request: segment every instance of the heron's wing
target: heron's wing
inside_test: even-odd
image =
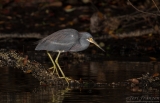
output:
[[[46,37],[40,41],[36,48],[36,50],[40,50],[55,51],[59,51],[57,50],[62,51],[69,51],[70,48],[75,44],[78,39],[78,31],[77,31],[73,29],[65,29],[58,31]]]
[[[78,43],[77,41],[77,43],[73,45],[70,49],[70,52],[74,52],[81,51],[83,50],[82,46],[79,41]]]
[[[88,48],[88,47],[90,43],[91,42],[89,42],[86,40],[82,38],[81,38],[70,48],[70,52],[73,52],[82,51]]]

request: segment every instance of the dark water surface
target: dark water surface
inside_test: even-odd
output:
[[[109,85],[99,87],[95,86],[75,87],[65,87],[61,86],[57,87],[51,86],[40,86],[38,81],[29,74],[24,74],[22,71],[12,67],[6,67],[0,68],[1,72],[0,73],[0,103],[133,103],[137,102],[142,103],[146,103],[146,101],[151,101],[147,103],[159,103],[159,89],[150,87],[151,88],[144,89],[139,87],[131,88],[123,85],[113,86],[112,84],[125,81],[132,78],[137,78],[148,72],[152,74],[160,72],[160,62],[129,62],[107,61],[103,62],[91,62],[66,64],[62,65],[62,69],[63,69],[66,75],[77,80],[81,79],[85,81],[90,81],[94,83],[105,83]]]

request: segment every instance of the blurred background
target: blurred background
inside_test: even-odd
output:
[[[58,30],[65,28],[73,28],[79,31],[87,31],[91,33],[102,48],[103,48],[107,51],[104,53],[100,52],[98,49],[91,45],[90,49],[86,50],[88,54],[95,54],[99,55],[98,57],[109,60],[119,60],[122,58],[128,60],[137,60],[156,61],[160,59],[159,53],[160,49],[159,36],[159,1],[157,0],[142,0],[140,1],[136,0],[132,0],[128,1],[124,0],[121,1],[115,0],[56,0],[0,0],[0,42],[4,44],[0,46],[0,48],[15,49],[21,51],[21,52],[34,51],[35,46],[35,42],[44,37]]]

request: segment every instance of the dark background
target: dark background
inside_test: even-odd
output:
[[[129,1],[125,0],[95,0],[91,1],[87,0],[0,0],[0,40],[1,44],[0,47],[1,49],[16,50],[19,52],[27,53],[29,55],[35,55],[36,51],[34,49],[36,45],[36,41],[58,30],[65,28],[73,28],[79,31],[86,31],[91,33],[95,37],[97,42],[104,48],[106,52],[103,52],[94,46],[91,45],[90,48],[85,51],[79,53],[84,53],[89,57],[94,59],[119,60],[144,61],[159,61],[160,57],[159,52],[160,52],[159,19],[159,11],[156,7],[159,7],[159,0],[154,0],[154,2],[151,0],[129,0],[133,4],[129,6]],[[98,26],[94,27],[100,30],[94,32],[90,29],[92,25],[91,20],[97,12],[101,14],[96,19],[95,17],[95,21],[98,21]],[[138,10],[134,9],[135,6]],[[123,37],[124,32],[126,34]]]

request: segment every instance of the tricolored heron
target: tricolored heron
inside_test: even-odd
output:
[[[87,32],[78,32],[77,30],[73,29],[63,29],[61,30],[60,30],[56,32],[55,32],[39,41],[38,45],[36,46],[35,50],[46,50],[49,57],[53,65],[54,66],[49,69],[52,69],[53,67],[53,73],[56,72],[59,78],[63,78],[65,79],[68,84],[69,84],[68,80],[70,79],[66,77],[61,68],[58,62],[58,59],[60,55],[60,53],[65,52],[75,52],[82,51],[88,48],[90,43],[92,43],[94,44],[99,48],[104,51],[94,40],[91,34]],[[48,51],[58,52],[58,54],[55,60],[55,62],[52,58],[49,52]],[[58,74],[57,66],[62,76],[60,77],[59,72]]]

